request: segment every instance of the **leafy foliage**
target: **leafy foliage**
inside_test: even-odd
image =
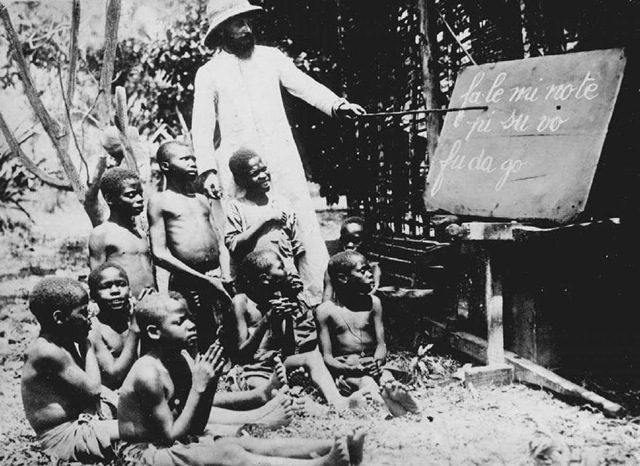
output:
[[[35,177],[21,164],[17,158],[12,157],[11,153],[7,151],[0,154],[0,232],[5,232],[20,226],[24,225],[27,215],[20,203],[26,192],[35,190]]]

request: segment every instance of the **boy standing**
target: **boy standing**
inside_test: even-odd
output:
[[[101,400],[101,376],[93,345],[88,336],[92,324],[88,316],[88,295],[80,283],[69,278],[52,277],[41,280],[34,288],[29,299],[30,309],[37,319],[41,327],[40,333],[29,349],[22,373],[21,387],[23,404],[27,419],[35,432],[44,452],[64,461],[99,462],[113,457],[112,442],[118,438],[118,426],[110,411],[114,408]]]
[[[230,322],[226,327],[229,332],[227,348],[234,362],[245,365],[244,371],[247,375],[246,386],[253,387],[266,383],[266,378],[273,369],[273,357],[282,353],[285,367],[289,370],[304,367],[328,403],[340,410],[351,407],[356,409],[367,403],[361,393],[354,393],[349,399],[341,396],[316,346],[316,333],[312,315],[296,297],[297,290],[292,286],[280,257],[274,252],[267,249],[253,252],[247,256],[242,264],[239,283],[244,292],[235,296],[232,302],[232,310],[229,314]]]
[[[230,201],[227,208],[227,224],[225,243],[230,252],[234,267],[238,266],[249,253],[261,249],[267,249],[275,252],[284,264],[286,270],[290,275],[299,276],[300,265],[305,256],[305,251],[299,236],[298,227],[295,213],[286,199],[270,194],[271,184],[270,172],[260,157],[255,152],[246,149],[235,152],[229,160],[229,167],[239,188],[244,189],[244,194]]]
[[[92,322],[90,337],[94,347],[104,384],[111,389],[118,389],[137,357],[139,338],[139,329],[135,321],[127,276],[123,268],[115,263],[107,262],[100,265],[89,274],[88,282],[91,299],[97,304],[99,312]]]
[[[121,412],[119,427],[122,439],[117,448],[120,457],[126,465],[151,464],[160,466],[181,464],[194,465],[335,465],[348,466],[352,457],[362,459],[364,435],[361,431],[352,432],[348,437],[338,438],[334,441],[291,439],[222,438],[204,434],[221,370],[224,364],[221,346],[216,342],[192,361],[184,350],[196,343],[196,329],[188,317],[185,302],[178,296],[156,294],[145,297],[137,308],[137,318],[143,333],[143,338],[149,342],[150,351],[136,362],[126,379],[121,390],[119,405]]]
[[[142,212],[144,207],[142,187],[138,174],[128,169],[116,167],[105,172],[100,184],[100,188],[109,207],[110,213],[109,219],[93,229],[89,239],[89,260],[91,271],[99,265],[107,261],[114,262],[122,266],[130,281],[131,291],[133,298],[138,298],[145,289],[156,289],[156,284],[154,270],[149,248],[147,236],[136,227],[136,217]]]
[[[392,414],[396,416],[419,411],[418,405],[404,386],[395,380],[391,372],[384,367],[387,355],[382,316],[382,306],[379,298],[370,294],[374,283],[373,275],[368,262],[360,253],[352,250],[339,253],[330,259],[328,271],[335,291],[335,298],[320,305],[316,312],[320,346],[326,364],[334,375],[343,377],[352,388],[371,391],[374,395],[379,392]]]
[[[224,287],[220,271],[219,255],[221,238],[217,235],[211,221],[211,207],[204,196],[194,192],[193,183],[197,176],[197,170],[192,150],[185,144],[172,140],[161,145],[157,153],[157,162],[166,179],[166,190],[155,194],[149,201],[148,210],[150,229],[151,250],[156,264],[170,271],[169,289],[179,292],[186,298],[195,321],[198,335],[198,351],[204,352],[213,341],[217,328],[230,302],[230,297]]]

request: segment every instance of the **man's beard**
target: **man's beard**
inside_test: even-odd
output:
[[[227,37],[226,44],[226,49],[231,53],[235,55],[240,58],[247,58],[251,56],[255,47],[255,37],[253,33],[249,33],[239,38],[235,38]]]

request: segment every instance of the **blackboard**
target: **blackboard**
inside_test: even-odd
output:
[[[573,220],[585,207],[620,86],[626,59],[622,49],[609,49],[486,64],[466,68],[458,76],[449,107],[487,106],[487,110],[469,110],[447,114],[434,156],[431,161],[424,196],[427,211],[444,210],[455,214],[504,219],[542,219],[563,223]]]

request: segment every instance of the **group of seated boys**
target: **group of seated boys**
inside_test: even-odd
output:
[[[26,416],[45,452],[62,461],[97,462],[118,458],[122,464],[177,465],[346,465],[362,463],[365,433],[359,428],[329,440],[293,439],[264,439],[237,435],[243,426],[255,424],[275,428],[288,424],[294,414],[310,407],[289,396],[287,372],[303,370],[334,410],[357,409],[373,400],[385,404],[394,416],[418,412],[418,405],[405,386],[396,381],[387,365],[381,301],[374,293],[381,274],[356,250],[363,234],[363,223],[357,218],[347,219],[340,234],[344,250],[331,257],[326,274],[323,302],[313,310],[302,297],[304,287],[297,269],[305,254],[299,235],[295,213],[285,200],[270,193],[270,172],[257,153],[241,149],[230,158],[229,166],[243,195],[229,202],[222,221],[214,170],[198,175],[191,147],[173,140],[160,145],[156,159],[166,181],[165,189],[152,195],[147,203],[148,233],[139,230],[136,220],[145,208],[141,181],[134,171],[119,167],[108,169],[99,184],[111,216],[92,231],[89,241],[90,270],[87,287],[72,278],[46,277],[31,292],[29,306],[41,326],[40,334],[29,349],[22,375],[22,396]],[[237,366],[239,391],[216,391],[217,384],[229,361]],[[170,272],[168,292],[156,289],[155,265]]]

